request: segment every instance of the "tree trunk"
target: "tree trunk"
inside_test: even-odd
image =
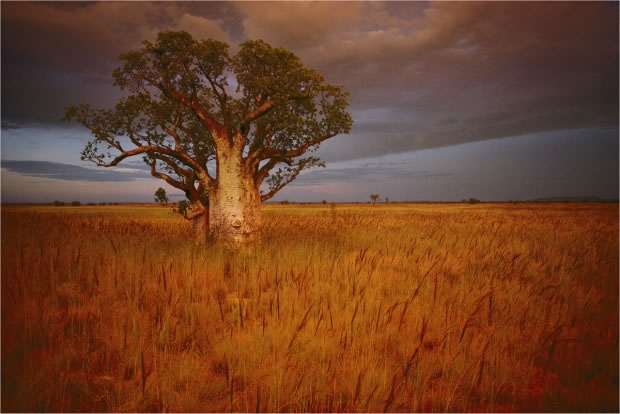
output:
[[[206,210],[204,213],[195,216],[191,218],[192,230],[194,240],[196,244],[204,244],[206,241],[209,226],[208,213]]]
[[[260,194],[254,182],[253,176],[250,172],[245,170],[241,157],[234,154],[220,154],[218,158],[217,188],[209,193],[209,232],[211,237],[229,244],[235,245],[251,243],[257,239],[260,223]]]

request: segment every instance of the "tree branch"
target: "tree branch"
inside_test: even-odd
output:
[[[196,209],[195,211],[193,207],[192,209],[192,214],[184,216],[187,220],[191,220],[197,217],[208,213],[207,212],[205,209]],[[195,204],[190,204],[193,205]]]
[[[177,163],[172,160],[167,156],[164,156],[160,154],[152,153],[151,152],[150,156],[155,159],[165,162],[178,176],[183,177],[190,182],[194,182],[196,174],[193,170],[189,169],[184,169],[180,167]]]
[[[177,131],[180,122],[181,114],[180,109],[177,109],[177,115],[173,124],[172,129],[166,126],[165,122],[160,122],[159,124],[162,129],[167,133],[174,138],[175,144],[175,149],[177,152],[181,152],[181,139]]]
[[[151,164],[151,175],[164,180],[169,184],[179,189],[183,190],[190,201],[190,205],[192,210],[192,214],[188,215],[184,213],[183,217],[188,220],[192,220],[194,218],[208,213],[205,207],[201,202],[199,192],[204,188],[199,180],[198,190],[194,187],[195,173],[190,170],[184,170],[169,159],[151,153],[152,159]],[[168,175],[159,171],[156,171],[156,160],[160,160],[166,162],[169,166],[173,168],[178,175],[184,178],[183,182],[174,179]]]
[[[156,170],[156,161],[154,157],[151,163],[151,176],[165,180],[169,184],[174,187],[182,190],[186,190],[187,186],[186,182],[181,182],[174,179],[168,175],[163,173]]]
[[[271,198],[279,191],[285,186],[287,185],[294,180],[297,176],[298,175],[295,175],[291,176],[287,179],[283,181],[277,186],[271,189],[268,193],[264,194],[261,194],[261,202],[265,201]]]
[[[255,172],[254,176],[255,184],[260,185],[264,181],[270,170],[274,168],[278,163],[285,163],[290,166],[293,161],[285,158],[272,158],[262,167]]]
[[[275,157],[282,158],[292,158],[300,156],[304,154],[310,147],[337,135],[336,133],[329,133],[324,135],[316,137],[308,141],[303,145],[297,149],[285,151],[276,149],[266,148],[260,151],[257,158],[261,160],[267,159]]]
[[[145,146],[140,146],[131,150],[125,151],[108,162],[105,162],[100,159],[89,159],[99,166],[108,167],[115,166],[123,160],[129,157],[141,154],[150,153],[160,153],[171,157],[180,161],[195,170],[200,179],[205,181],[211,185],[215,183],[214,179],[209,175],[207,169],[199,164],[183,151],[175,151],[167,147],[156,145],[149,145]]]
[[[297,178],[301,171],[312,166],[325,166],[317,157],[310,157],[298,160],[294,165],[291,160],[285,160],[281,161],[288,164],[289,166],[279,170],[268,179],[270,190],[267,194],[261,194],[261,201],[269,199],[285,186]],[[264,168],[263,175],[275,165],[276,161],[272,159]]]
[[[160,90],[165,95],[191,108],[204,123],[216,142],[221,144],[225,141],[232,145],[232,141],[226,132],[226,127],[208,113],[200,104],[195,97],[188,97],[182,93],[161,82],[157,82],[154,80],[144,76],[143,77],[146,81]]]
[[[243,132],[248,128],[250,123],[266,114],[275,107],[275,102],[270,98],[269,98],[253,111],[245,116],[240,125],[240,130]]]

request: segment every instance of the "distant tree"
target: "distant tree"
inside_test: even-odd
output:
[[[475,204],[480,203],[480,200],[472,197],[471,197],[466,201],[470,204]]]
[[[66,203],[61,201],[55,200],[53,203],[54,206],[64,206],[65,204]]]
[[[385,203],[389,203],[389,198],[387,197],[385,197]]]
[[[327,204],[327,201],[326,200],[322,200],[322,204]]]
[[[81,202],[79,201],[72,201],[71,204],[71,206],[81,206]]]
[[[159,187],[155,192],[155,199],[154,197],[155,202],[159,203],[166,206],[169,200],[166,194],[166,190],[161,187]]]
[[[373,205],[374,205],[379,198],[379,194],[374,194],[374,193],[370,195],[370,199]]]

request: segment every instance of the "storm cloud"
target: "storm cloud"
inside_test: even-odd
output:
[[[2,169],[27,176],[51,179],[74,181],[101,182],[118,182],[133,181],[142,178],[150,178],[151,176],[147,172],[132,168],[124,168],[115,170],[87,168],[75,165],[47,161],[17,160],[2,160],[1,165]]]
[[[355,122],[352,134],[329,143],[328,159],[348,159],[554,130],[618,125],[618,3],[478,3],[468,2],[410,3],[316,2],[164,3],[6,3],[2,3],[3,120],[12,124],[34,122],[57,122],[67,104],[85,102],[104,107],[112,105],[120,94],[112,85],[110,74],[120,53],[139,47],[142,40],[153,39],[161,29],[183,29],[198,37],[212,37],[235,45],[244,40],[259,38],[291,49],[309,65],[318,68],[330,82],[342,84],[351,92],[351,109]]]

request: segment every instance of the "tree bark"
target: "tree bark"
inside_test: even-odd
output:
[[[259,191],[255,183],[252,172],[248,171],[240,155],[231,152],[218,154],[217,188],[209,193],[209,233],[212,238],[225,243],[235,245],[253,243],[257,239],[260,223],[260,207],[261,203]]]
[[[193,217],[191,219],[193,238],[196,244],[202,244],[206,243],[209,225],[208,214],[207,210],[202,214],[200,214]]]

